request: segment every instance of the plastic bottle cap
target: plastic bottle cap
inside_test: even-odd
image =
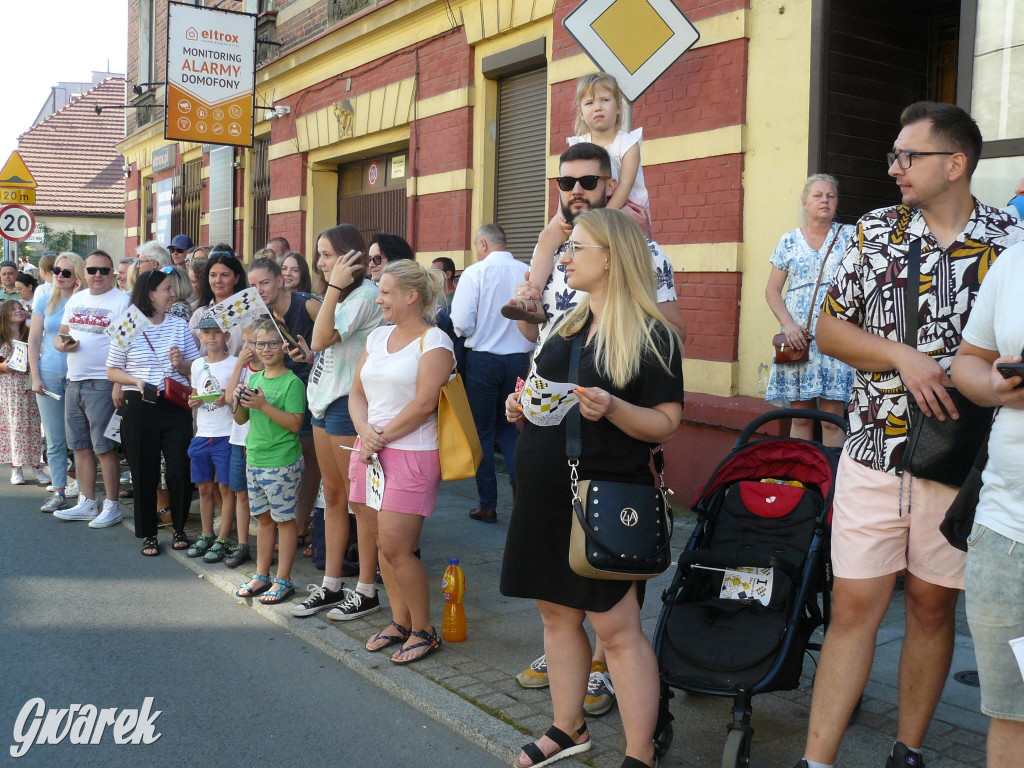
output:
[[[457,558],[450,558],[448,562],[451,565],[458,565],[459,563],[459,559]]]

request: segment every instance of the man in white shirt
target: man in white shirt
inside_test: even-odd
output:
[[[496,523],[497,487],[494,464],[494,443],[496,439],[508,468],[513,492],[515,487],[514,453],[519,431],[504,418],[504,400],[515,388],[517,379],[527,374],[533,345],[520,334],[514,322],[503,317],[500,310],[523,277],[526,267],[507,251],[505,232],[494,223],[479,228],[474,241],[478,261],[464,270],[452,300],[451,320],[457,335],[466,339],[466,383],[468,397],[483,451],[483,456],[476,478],[480,505],[468,513],[473,520]]]
[[[75,462],[80,490],[78,503],[70,509],[53,512],[55,517],[69,521],[88,520],[91,528],[102,528],[119,523],[123,518],[119,503],[120,471],[115,442],[104,435],[114,411],[113,393],[114,385],[107,377],[106,361],[109,349],[109,338],[104,331],[129,307],[129,296],[114,288],[114,268],[112,259],[106,252],[97,250],[88,256],[85,263],[87,290],[73,295],[66,304],[59,333],[54,342],[55,348],[67,354],[68,371],[64,402],[68,446],[75,451]],[[106,498],[101,511],[96,504],[96,457],[101,465]]]

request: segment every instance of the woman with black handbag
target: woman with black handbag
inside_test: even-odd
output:
[[[505,403],[509,421],[525,420],[515,456],[522,477],[510,521],[501,578],[502,594],[536,600],[545,625],[545,647],[555,723],[542,738],[526,746],[515,764],[529,768],[591,749],[582,709],[591,667],[591,647],[582,622],[588,617],[606,649],[609,672],[614,680],[627,744],[623,768],[655,765],[653,739],[658,707],[658,670],[655,655],[641,628],[637,580],[579,577],[569,564],[575,481],[595,492],[602,484],[635,485],[638,500],[656,492],[650,466],[651,448],[671,438],[681,422],[683,394],[681,342],[658,310],[647,242],[637,224],[620,211],[604,208],[581,213],[560,262],[571,288],[589,295],[554,328],[538,352],[523,393],[512,393]],[[568,423],[578,400],[581,418],[577,448],[567,450]],[[648,548],[657,548],[657,526],[652,526]],[[578,453],[578,461],[572,469],[567,456]],[[574,355],[578,376],[570,376]]]
[[[121,437],[133,479],[137,538],[145,539],[141,552],[145,556],[158,556],[157,531],[158,526],[157,493],[161,475],[161,453],[166,458],[166,477],[173,527],[173,550],[187,549],[190,543],[184,531],[191,501],[188,449],[193,433],[192,413],[188,404],[190,364],[201,355],[186,321],[168,312],[176,299],[173,282],[163,270],[154,270],[139,276],[133,288],[131,302],[152,324],[135,333],[126,346],[111,343],[106,363],[109,380],[123,387],[124,402],[121,411]]]

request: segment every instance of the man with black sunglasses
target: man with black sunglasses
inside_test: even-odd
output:
[[[555,216],[541,233],[535,251],[545,250],[554,254],[554,265],[543,292],[529,281],[518,284],[514,297],[517,301],[539,303],[546,318],[539,324],[519,318],[518,328],[529,341],[537,341],[541,328],[550,328],[553,320],[575,307],[583,297],[566,284],[565,267],[558,262],[567,247],[575,216],[587,210],[605,207],[618,185],[611,175],[611,161],[605,149],[592,143],[579,142],[560,155],[558,185],[561,217]],[[673,266],[656,242],[648,239],[656,285],[656,301],[665,319],[685,338],[685,329],[674,288]]]
[[[72,295],[65,306],[61,327],[54,343],[56,350],[67,354],[67,384],[64,397],[67,444],[74,452],[80,492],[77,504],[70,509],[56,511],[53,516],[64,521],[89,521],[90,528],[101,528],[118,524],[123,518],[119,503],[120,471],[115,442],[104,435],[115,409],[113,383],[107,377],[106,361],[110,342],[105,330],[124,313],[130,302],[129,296],[114,287],[115,273],[112,259],[105,251],[96,250],[88,256],[85,263],[87,289]],[[101,509],[96,506],[96,460],[98,456],[101,467],[106,498]]]
[[[911,396],[925,417],[959,418],[946,387],[953,386],[948,374],[981,283],[998,255],[1008,246],[1024,240],[1024,224],[1007,213],[981,203],[970,194],[970,180],[982,152],[982,135],[967,112],[950,104],[918,102],[906,108],[901,117],[902,128],[885,160],[898,187],[902,204],[869,212],[858,221],[858,237],[844,256],[825,299],[816,331],[820,351],[849,364],[857,370],[849,411],[850,430],[837,471],[832,523],[833,610],[816,673],[805,756],[798,768],[826,768],[833,763],[845,729],[869,677],[879,627],[889,605],[898,574],[903,572],[906,625],[899,670],[899,714],[896,741],[885,762],[886,768],[923,768],[922,743],[948,674],[954,645],[956,600],[964,584],[965,554],[949,545],[938,528],[958,489],[903,471]]]

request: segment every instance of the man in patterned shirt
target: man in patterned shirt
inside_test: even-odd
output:
[[[979,128],[966,112],[952,105],[918,101],[901,114],[902,129],[888,156],[890,174],[899,186],[903,204],[867,213],[858,223],[858,241],[846,252],[824,303],[816,333],[821,351],[857,368],[850,410],[850,432],[840,462],[835,491],[832,542],[834,575],[833,610],[815,680],[805,758],[798,766],[831,766],[845,728],[868,679],[879,625],[889,605],[898,573],[905,571],[906,628],[899,669],[899,711],[897,740],[886,762],[886,768],[923,767],[922,741],[946,680],[953,650],[955,603],[963,582],[965,555],[947,543],[937,528],[957,489],[902,472],[909,394],[927,415],[958,417],[945,387],[952,384],[947,374],[982,280],[1001,250],[1024,239],[1024,223],[971,197],[969,185],[983,146]],[[913,241],[921,241],[916,347],[904,343],[908,250]]]

